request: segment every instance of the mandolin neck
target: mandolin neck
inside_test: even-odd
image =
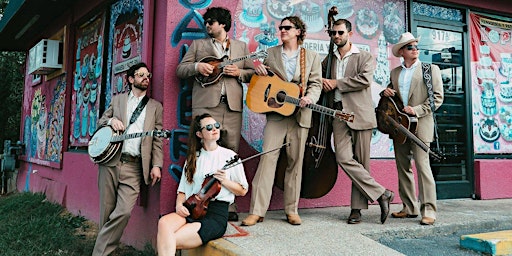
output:
[[[226,67],[224,66],[230,65],[237,62],[250,58],[253,58],[251,57],[256,56],[255,54],[252,54],[248,55],[241,57],[235,59],[229,60],[226,61],[221,64],[220,65],[221,68]]]

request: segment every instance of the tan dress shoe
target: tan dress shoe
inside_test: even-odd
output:
[[[418,217],[418,215],[406,214],[408,213],[404,212],[400,211],[401,212],[394,212],[390,215],[394,218],[414,218]]]
[[[433,218],[427,217],[423,217],[420,222],[421,225],[433,225],[435,221],[435,219]]]
[[[263,222],[264,218],[254,214],[250,214],[243,220],[241,224],[244,226],[252,226],[259,222]]]
[[[286,217],[287,215],[287,220],[290,224],[295,225],[300,225],[302,222],[300,216],[297,214],[287,214]]]

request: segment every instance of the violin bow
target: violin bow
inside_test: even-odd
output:
[[[238,161],[240,159],[238,155],[236,155],[232,158],[231,159],[226,161],[227,162],[225,166],[221,169],[225,170],[236,166],[237,165],[241,164],[244,162],[259,156],[275,151],[280,149],[284,146],[287,146],[291,143],[287,142],[276,148],[262,152],[259,153]]]

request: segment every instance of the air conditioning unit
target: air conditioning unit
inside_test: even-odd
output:
[[[29,74],[35,74],[44,75],[52,73],[58,69],[62,68],[62,42],[58,40],[43,39],[40,42],[30,49],[29,54]]]

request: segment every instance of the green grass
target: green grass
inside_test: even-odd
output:
[[[94,224],[82,217],[78,216],[74,216],[69,213],[60,205],[48,202],[43,194],[21,193],[18,193],[7,196],[0,196],[0,254],[4,256],[33,255],[48,255],[52,256],[63,255],[91,255],[95,240],[97,229]],[[131,247],[127,246],[122,246],[115,251],[112,255],[138,255],[142,256],[149,255],[155,255],[154,251],[149,244],[143,251],[138,251]]]

